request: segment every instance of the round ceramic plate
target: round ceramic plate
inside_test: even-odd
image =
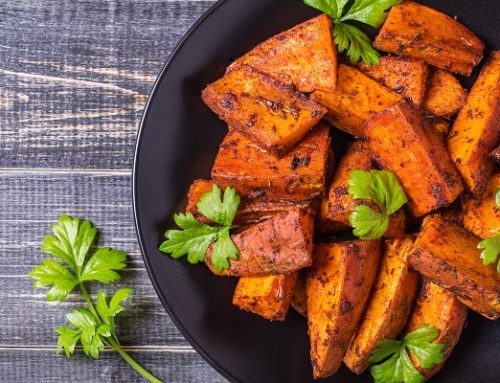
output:
[[[205,85],[220,77],[229,63],[265,39],[315,15],[315,11],[298,0],[220,0],[189,31],[170,58],[159,77],[149,100],[139,132],[134,167],[134,194],[133,199],[137,231],[146,266],[161,301],[179,329],[196,350],[215,368],[229,380],[240,382],[312,382],[306,321],[291,309],[286,322],[272,323],[259,317],[239,310],[231,302],[236,279],[214,277],[203,264],[193,266],[182,260],[174,260],[158,251],[165,230],[172,226],[172,213],[184,210],[185,194],[195,178],[208,178],[217,149],[226,131],[225,124],[203,104],[199,94]],[[433,378],[433,382],[475,383],[500,381],[500,326],[471,312],[467,326],[457,347],[441,372]],[[497,25],[500,18],[500,2],[490,0],[422,1],[427,4],[451,15],[455,15],[486,42],[488,50],[500,48],[500,36]],[[356,376],[343,367],[337,375],[323,381],[347,383],[372,382],[370,375]],[[345,143],[344,136],[334,131],[332,135],[338,155]]]

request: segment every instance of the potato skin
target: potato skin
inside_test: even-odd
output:
[[[438,215],[430,215],[425,218],[420,232],[416,240],[410,255],[410,262],[411,266],[429,280],[455,294],[464,305],[490,319],[500,319],[500,276],[496,271],[496,267],[492,264],[484,266],[480,258],[481,251],[476,247],[481,240],[461,227],[444,219]]]
[[[294,309],[296,311],[302,316],[307,317],[307,300],[305,286],[304,275],[302,272],[298,279],[292,297],[291,305]]]
[[[460,112],[450,132],[448,139],[448,151],[470,192],[476,195],[480,195],[484,189],[493,171],[494,161],[488,156],[492,150],[497,147],[500,139],[500,51],[493,51],[489,60],[483,68],[468,97],[467,102]]]
[[[468,92],[464,90],[456,77],[450,72],[437,68],[433,68],[430,73],[427,83],[427,89],[422,107],[435,116],[449,118],[461,109],[466,103]]]
[[[361,199],[356,200],[348,193],[350,173],[355,170],[370,170],[375,168],[372,159],[372,155],[365,141],[357,140],[347,150],[340,162],[329,187],[328,193],[323,196],[318,217],[318,230],[324,233],[347,230],[351,228],[349,221],[349,216],[358,205],[366,205],[378,211],[379,209],[373,201]],[[405,219],[404,212],[401,210],[390,216],[389,221],[389,225],[384,237],[395,238],[401,237],[404,233],[405,227]]]
[[[439,334],[437,338],[432,341],[436,344],[444,344],[445,348],[443,351],[444,360],[442,364],[435,366],[428,370],[420,367],[418,361],[410,351],[409,354],[411,360],[419,372],[427,379],[436,374],[443,366],[459,339],[466,322],[468,309],[452,293],[425,279],[420,290],[411,316],[406,330],[406,334],[417,329],[426,324],[439,330]]]
[[[274,200],[267,198],[250,198],[240,195],[241,201],[236,215],[233,222],[237,226],[246,226],[258,223],[268,219],[281,212],[295,208],[308,209],[315,210],[317,203],[313,200],[296,201],[278,200]],[[208,218],[199,213],[196,206],[203,194],[210,191],[216,183],[211,180],[203,180],[199,179],[194,181],[189,190],[186,212],[190,212],[200,221],[206,223],[211,223]]]
[[[372,117],[365,125],[365,134],[371,151],[380,165],[396,174],[400,181],[408,197],[410,209],[415,216],[422,216],[436,209],[447,205],[454,201],[463,189],[461,180],[442,142],[419,112],[409,101],[404,100]]]
[[[288,312],[297,280],[299,272],[295,272],[287,275],[272,275],[257,277],[243,277],[239,279],[233,298],[233,304],[243,310],[251,312],[272,321],[284,321]]]
[[[325,187],[328,161],[332,154],[330,143],[329,127],[324,124],[321,124],[311,132],[290,152],[282,158],[278,158],[262,150],[257,146],[248,137],[237,131],[230,131],[221,144],[212,169],[211,176],[220,186],[233,186],[240,195],[248,196],[249,198],[262,197],[295,201],[310,200],[323,194]]]
[[[416,295],[420,275],[409,269],[408,252],[413,244],[413,237],[405,236],[404,238],[386,241],[385,252],[382,259],[373,291],[359,326],[351,341],[343,361],[351,371],[357,374],[363,373],[369,366],[368,359],[376,348],[376,344],[386,338],[395,339],[404,328],[410,315]]]
[[[410,1],[406,1],[398,5],[392,7],[384,24],[374,42],[374,48],[401,56],[415,58],[442,69],[469,76],[476,65],[480,63],[483,56],[484,44],[476,35],[452,17],[426,6]]]
[[[373,282],[377,272],[381,249],[381,241],[368,241],[356,240],[331,243],[320,243],[315,246],[313,267],[306,273],[305,281],[307,300],[308,328],[311,344],[311,360],[315,379],[326,377],[335,373],[342,363],[342,359],[369,297]]]
[[[497,173],[491,178],[485,191],[478,199],[470,198],[465,200],[463,204],[464,217],[463,222],[466,229],[478,236],[482,238],[490,237],[496,234],[500,228],[500,209],[496,204],[496,198],[495,196],[497,188],[500,188],[500,173]]]
[[[231,235],[232,240],[239,250],[238,260],[230,260],[230,268],[220,273],[216,271],[211,262],[211,258],[213,250],[213,245],[209,247],[205,259],[205,263],[214,274],[224,276],[252,277],[273,274],[289,274],[312,264],[312,259],[314,224],[314,215],[310,210],[292,209],[280,213],[268,220],[260,223],[240,233]]]
[[[380,83],[384,86],[395,91],[399,94],[410,99],[416,104],[420,106],[424,99],[429,69],[427,64],[422,61],[410,58],[391,56],[380,57],[380,65],[368,65],[361,61],[356,67],[362,72]]]
[[[362,137],[363,131],[363,123],[373,115],[396,103],[403,97],[392,90],[386,88],[371,78],[356,69],[340,63],[338,69],[338,79],[337,90],[334,92],[328,92],[319,90],[312,93],[311,99],[327,108],[328,112],[325,117],[330,123],[339,129],[344,131],[357,137]]]
[[[300,91],[308,93],[318,89],[335,92],[337,80],[337,54],[335,45],[332,40],[332,21],[325,13],[296,26],[265,41],[237,60],[228,67],[230,71],[236,66],[243,64],[249,65],[257,70],[270,75],[285,83],[292,84]]]
[[[294,91],[293,87],[287,85],[246,65],[241,65],[226,73],[224,77],[208,85],[202,92],[202,99],[218,116],[233,128],[243,132],[249,136],[265,150],[273,153],[278,156],[284,155],[302,139],[312,127],[316,125],[326,112],[325,108],[308,99],[305,95]]]

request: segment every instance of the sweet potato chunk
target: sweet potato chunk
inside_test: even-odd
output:
[[[368,149],[367,144],[363,141],[355,141],[348,149],[346,153],[342,158],[340,162],[330,185],[328,193],[323,197],[319,214],[318,221],[319,230],[323,232],[334,232],[349,229],[351,226],[349,222],[349,216],[357,206],[364,204],[378,211],[376,204],[369,200],[360,199],[356,200],[348,193],[350,173],[355,170],[370,170],[375,168],[372,159],[372,155]],[[386,237],[395,238],[402,236],[405,228],[405,217],[402,210],[390,216],[389,225],[385,234]]]
[[[314,252],[314,264],[307,274],[305,280],[307,300],[308,328],[311,344],[311,358],[314,377],[319,378],[330,376],[336,372],[340,366],[349,342],[366,305],[377,271],[381,249],[381,242],[356,240],[340,242],[316,244]]]
[[[415,216],[422,216],[438,208],[453,202],[463,189],[461,180],[451,161],[443,143],[433,131],[419,112],[409,101],[403,101],[381,112],[368,121],[365,126],[365,134],[368,139],[370,149],[381,166],[391,171],[397,175],[408,197],[410,209]]]
[[[473,310],[490,319],[500,319],[500,276],[496,271],[495,265],[491,264],[487,266],[483,264],[480,258],[481,251],[477,247],[480,239],[461,227],[444,219],[438,215],[430,215],[425,218],[420,232],[410,255],[410,265],[428,279],[455,294],[461,302]]]
[[[246,65],[242,65],[233,69],[220,79],[209,85],[202,91],[202,99],[208,106],[233,128],[243,132],[250,137],[264,149],[272,152],[276,155],[283,155],[299,142],[322,117],[326,113],[326,109],[310,100],[303,94],[294,91],[292,87],[286,85],[266,74],[261,73]]]
[[[304,277],[302,273],[298,278],[292,298],[291,305],[294,309],[296,311],[303,316],[307,317],[307,300],[305,286]]]
[[[337,79],[337,55],[335,46],[332,40],[332,21],[327,15],[322,14],[273,37],[265,41],[237,60],[229,67],[229,71],[238,65],[246,64],[264,73],[271,75],[285,83],[293,84],[300,92],[311,92],[318,89],[329,91],[335,91]]]
[[[470,75],[473,69],[483,58],[484,44],[476,35],[452,17],[426,6],[410,1],[406,1],[401,4],[392,7],[385,22],[375,40],[374,45],[377,49],[402,56],[416,58],[442,69],[466,75]]]
[[[243,277],[239,279],[233,298],[233,304],[244,310],[254,313],[272,321],[281,321],[285,320],[292,298],[299,271],[286,275],[272,275],[257,277]]]
[[[490,153],[490,157],[495,161],[498,163],[500,163],[500,146],[497,147],[497,148]]]
[[[358,70],[341,63],[338,68],[338,79],[337,90],[334,92],[328,92],[319,90],[312,93],[311,99],[328,108],[328,112],[326,118],[330,123],[339,129],[344,131],[357,137],[361,137],[363,132],[363,123],[373,115],[396,103],[403,97],[392,90],[386,88],[371,78],[362,73]]]
[[[274,199],[295,200],[306,200],[315,198],[323,193],[325,186],[328,161],[331,152],[328,126],[322,124],[311,132],[290,152],[284,157],[278,158],[260,149],[247,137],[238,131],[230,131],[221,144],[212,169],[212,178],[221,186],[229,185],[235,187],[239,194],[251,197],[266,197]]]
[[[231,236],[234,243],[239,250],[238,260],[230,260],[230,268],[220,273],[215,270],[211,262],[213,246],[209,247],[206,257],[205,262],[214,274],[226,276],[236,276],[245,277],[262,276],[272,274],[288,274],[311,265],[312,261],[311,255],[313,244],[314,220],[313,214],[308,210],[293,209],[280,213],[268,220],[260,223],[240,233]]]
[[[428,370],[424,369],[420,367],[418,361],[410,351],[409,355],[411,360],[419,372],[427,379],[428,379],[439,371],[457,343],[464,327],[467,317],[467,307],[462,304],[452,293],[431,282],[426,280],[423,284],[420,291],[412,314],[407,327],[407,333],[414,331],[426,324],[439,330],[439,334],[437,338],[432,341],[436,344],[444,344],[445,348],[443,351],[444,360],[442,364],[435,366]]]
[[[442,117],[449,117],[453,115],[457,112],[464,106],[467,99],[467,92],[453,74],[441,69],[433,68],[430,73],[427,82],[427,90],[424,101],[423,108],[431,113],[435,116]]]
[[[448,140],[448,150],[466,185],[473,194],[478,195],[482,193],[493,171],[494,164],[489,155],[492,150],[497,147],[500,139],[500,51],[494,51],[482,70],[468,97],[466,104],[460,112],[450,132]]]
[[[363,62],[359,63],[357,66],[363,73],[376,80],[386,87],[395,91],[403,96],[411,99],[416,104],[420,106],[423,101],[425,93],[428,74],[428,65],[422,61],[409,58],[390,56],[384,56],[380,58],[380,65],[368,65]]]
[[[308,209],[314,210],[316,203],[312,200],[297,201],[277,200],[272,200],[268,198],[248,198],[241,196],[241,202],[234,220],[234,225],[245,226],[258,223],[268,219],[280,212],[295,208]],[[186,212],[190,212],[199,220],[209,224],[209,219],[199,213],[196,206],[202,195],[211,190],[216,183],[210,180],[205,180],[197,179],[191,186],[188,195],[188,200]]]
[[[437,117],[427,117],[427,119],[431,126],[433,131],[437,134],[441,140],[445,143],[448,136],[450,128],[450,122],[447,120],[443,118]]]
[[[491,178],[485,191],[481,196],[476,199],[471,198],[464,202],[463,206],[464,216],[463,222],[465,227],[474,234],[482,238],[486,238],[495,235],[500,228],[500,209],[496,204],[496,191],[500,186],[500,173],[497,173]]]
[[[417,291],[417,287],[419,278],[418,274],[409,268],[408,251],[413,243],[413,238],[408,236],[403,238],[386,242],[385,254],[382,259],[373,291],[366,310],[361,320],[360,324],[351,341],[344,358],[344,362],[350,370],[357,374],[364,372],[369,366],[368,359],[376,348],[376,344],[386,338],[395,339],[403,329],[411,312]]]

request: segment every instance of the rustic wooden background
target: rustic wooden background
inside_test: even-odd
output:
[[[177,330],[162,307],[152,287],[139,252],[133,225],[131,202],[131,171],[136,133],[141,114],[154,80],[178,41],[187,30],[215,1],[189,0],[1,0],[0,5],[0,382],[137,382],[142,380],[115,353],[105,352],[98,362],[78,353],[70,361],[55,355],[55,327],[65,322],[64,313],[82,303],[78,295],[64,303],[47,303],[42,291],[34,289],[27,273],[44,258],[38,250],[42,238],[49,230],[49,226],[62,212],[91,219],[102,231],[101,243],[127,251],[130,256],[129,268],[124,272],[123,283],[137,291],[126,314],[119,319],[119,335],[126,347],[137,360],[167,382],[223,382],[223,378],[196,354]]]

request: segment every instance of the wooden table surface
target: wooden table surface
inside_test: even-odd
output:
[[[131,201],[131,172],[136,134],[140,117],[155,79],[175,45],[187,30],[215,1],[186,0],[4,0],[0,2],[0,304],[0,382],[140,382],[138,375],[113,352],[104,352],[99,361],[93,361],[78,351],[71,361],[55,356],[56,336],[54,329],[65,322],[64,313],[80,305],[83,299],[77,294],[64,303],[47,303],[43,291],[34,289],[27,273],[45,257],[39,251],[40,241],[50,230],[49,225],[62,213],[84,217],[93,221],[101,230],[101,244],[125,250],[130,256],[121,284],[133,287],[137,291],[126,313],[118,321],[119,335],[127,349],[137,360],[167,382],[224,382],[223,378],[196,354],[177,330],[161,305],[151,285],[140,254],[133,225]]]

